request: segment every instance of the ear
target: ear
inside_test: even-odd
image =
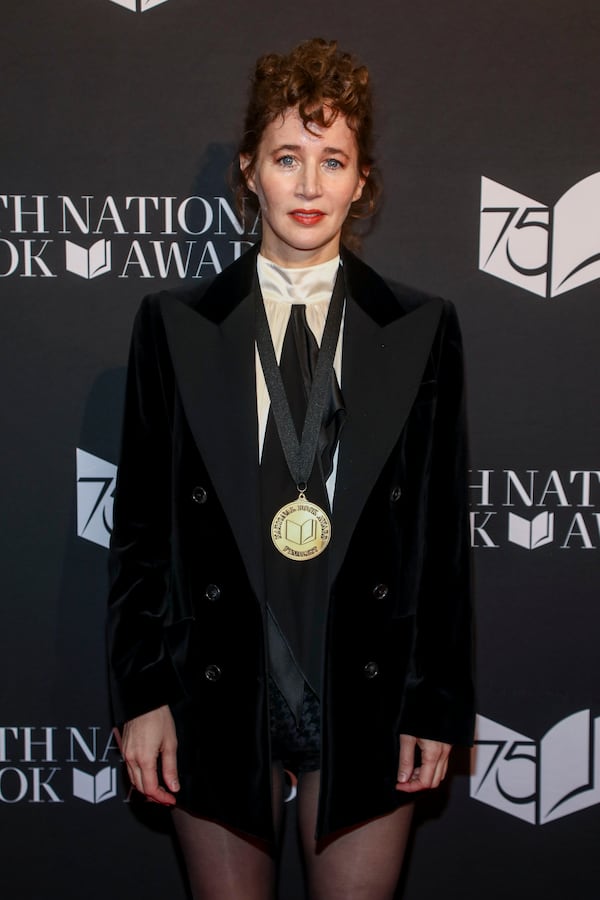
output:
[[[253,175],[249,171],[251,161],[251,157],[246,154],[240,154],[239,161],[241,171],[247,186],[250,190],[256,193]]]
[[[370,168],[365,168],[359,176],[359,181],[356,189],[353,196],[353,202],[357,201],[362,195],[363,190],[366,182],[370,173]]]

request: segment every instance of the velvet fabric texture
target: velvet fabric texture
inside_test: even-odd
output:
[[[251,250],[208,285],[145,297],[137,316],[132,339],[110,561],[109,655],[115,719],[120,722],[168,703],[176,721],[181,788],[178,800],[187,809],[265,839],[272,839],[268,691],[254,360],[253,282],[257,248]],[[327,551],[329,607],[322,704],[322,749],[318,836],[323,836],[396,808],[406,798],[395,790],[400,732],[466,746],[472,742],[474,715],[463,370],[459,327],[451,303],[384,280],[345,249],[342,254],[346,286],[342,384],[347,416],[340,447],[330,546]]]

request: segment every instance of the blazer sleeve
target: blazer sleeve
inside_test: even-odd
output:
[[[468,512],[468,469],[462,340],[454,306],[446,301],[437,341],[432,356],[437,387],[429,463],[424,557],[421,584],[416,613],[416,635],[398,732],[453,744],[472,745],[475,714],[473,679],[473,651],[469,521]]]
[[[169,619],[169,587],[170,573],[172,418],[173,374],[157,298],[146,297],[143,301],[134,323],[128,366],[120,458],[114,502],[114,517],[109,559],[110,590],[107,627],[109,668],[114,718],[120,723],[172,701],[179,691],[175,673],[164,645],[163,630]]]

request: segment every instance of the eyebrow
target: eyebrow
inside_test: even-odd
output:
[[[271,150],[272,154],[275,154],[286,151],[301,152],[303,148],[299,145],[285,144]],[[343,150],[341,148],[331,147],[324,147],[322,150],[323,154],[330,155],[337,154],[349,159],[349,155]]]

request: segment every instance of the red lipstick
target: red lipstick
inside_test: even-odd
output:
[[[306,209],[300,208],[291,211],[289,214],[295,221],[305,226],[313,226],[321,221],[325,217],[325,213],[318,209]]]

